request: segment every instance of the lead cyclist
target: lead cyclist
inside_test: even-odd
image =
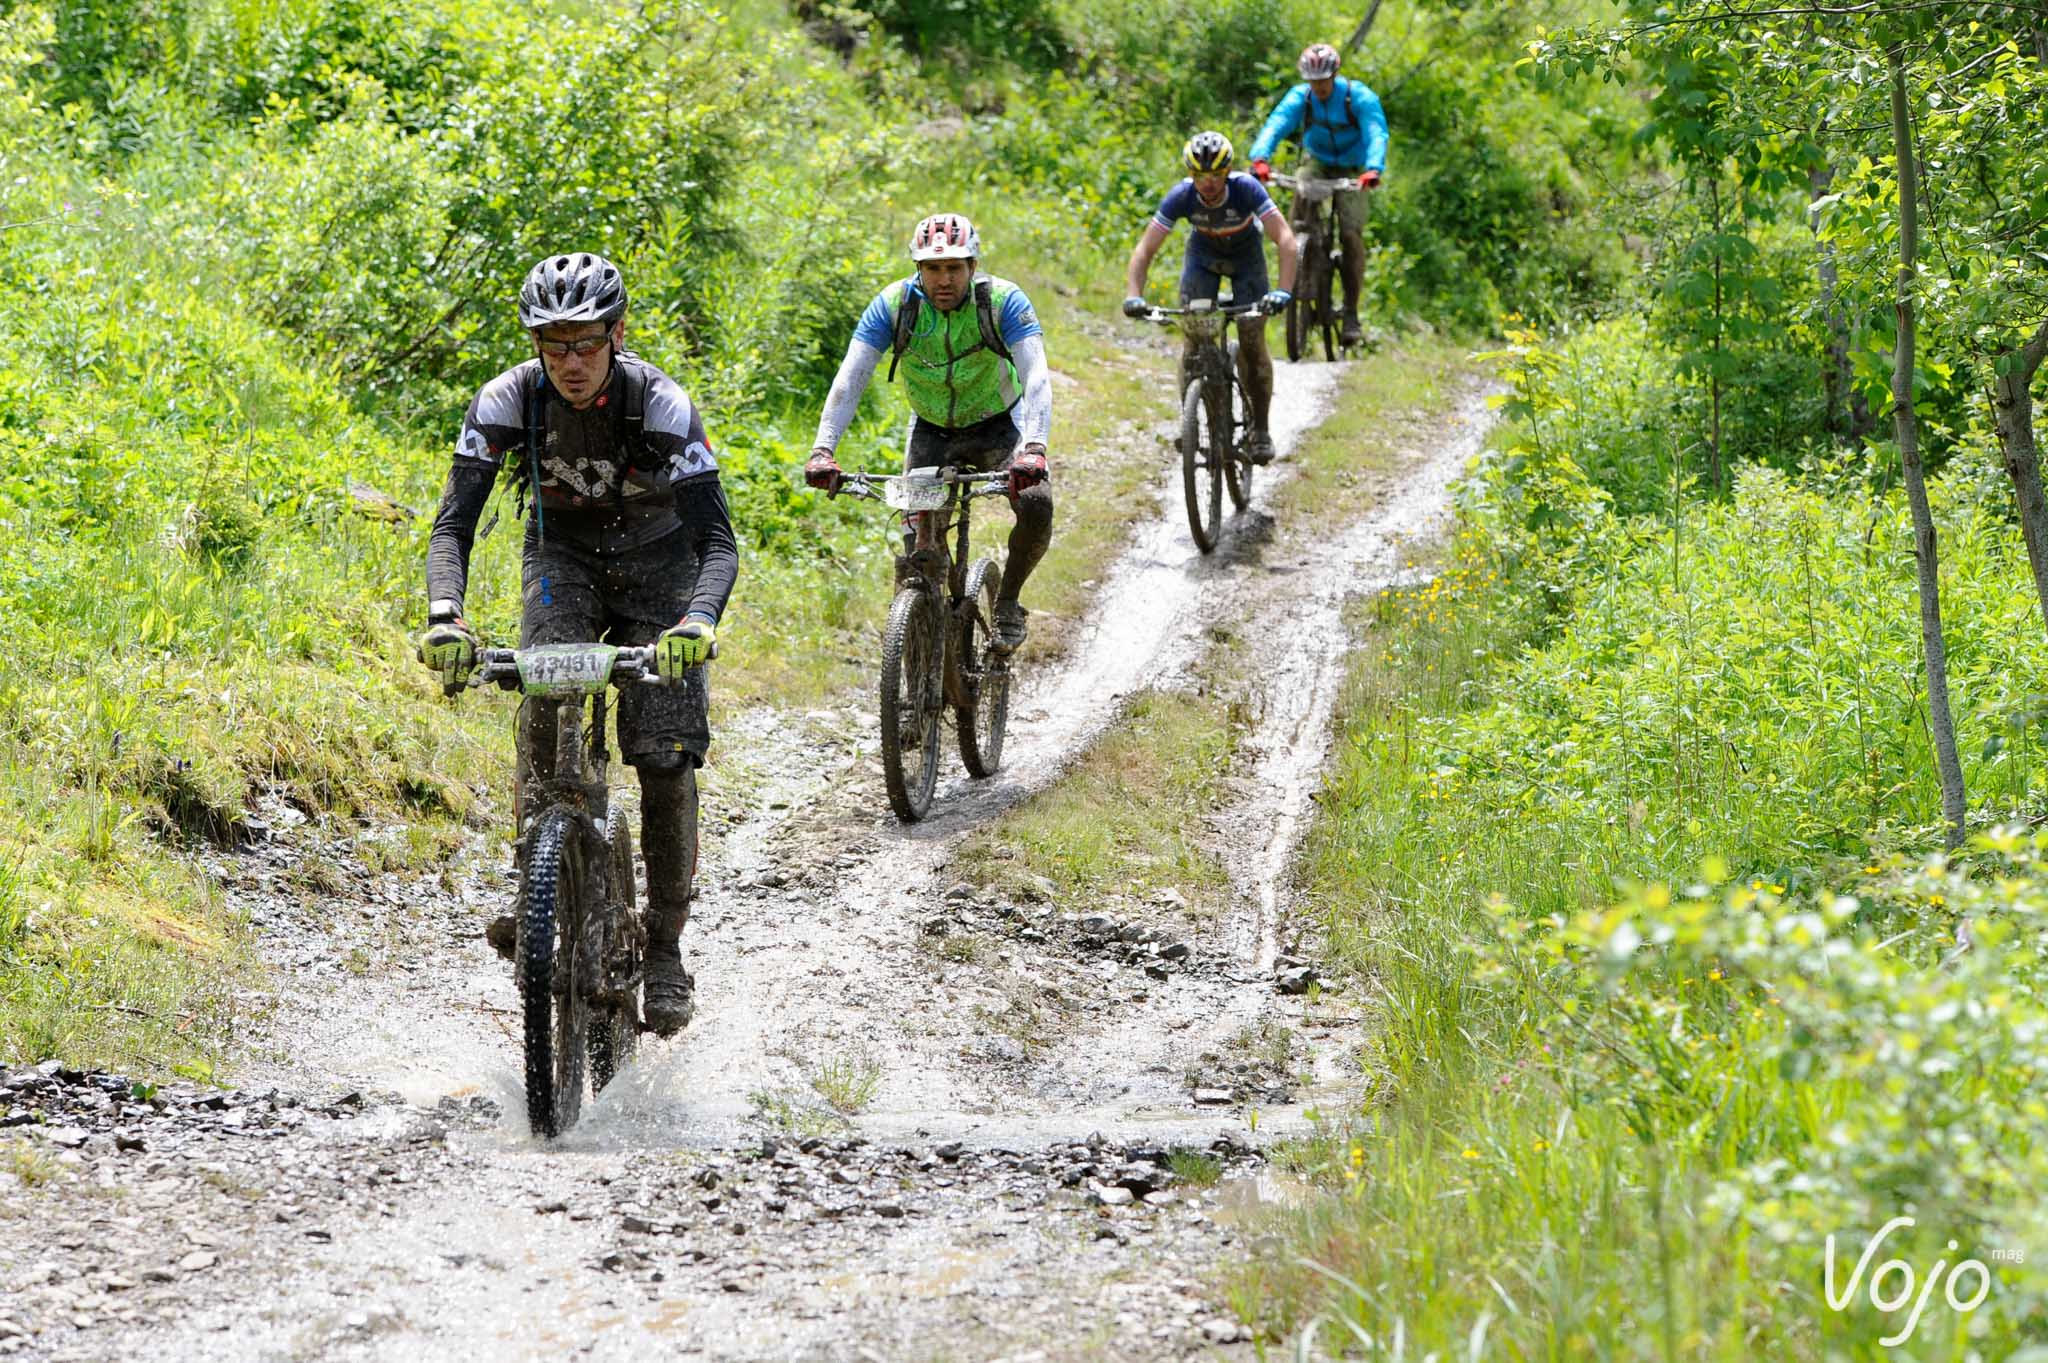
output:
[[[593,253],[572,253],[545,258],[532,268],[519,294],[518,315],[536,354],[487,383],[468,408],[430,540],[427,569],[429,627],[420,640],[419,657],[449,685],[464,683],[477,664],[479,642],[462,613],[475,526],[502,468],[521,481],[532,507],[522,551],[521,647],[592,641],[654,646],[663,687],[630,687],[617,696],[620,755],[638,772],[642,806],[641,841],[647,872],[645,1018],[655,1032],[668,1037],[687,1024],[694,1010],[694,981],[681,960],[680,935],[689,913],[695,839],[694,772],[709,748],[707,662],[738,570],[736,543],[714,456],[699,413],[674,379],[623,349],[627,294],[618,268]],[[549,773],[555,749],[555,706],[523,701],[517,731],[522,786]],[[487,935],[501,952],[510,953],[512,922],[503,917]]]

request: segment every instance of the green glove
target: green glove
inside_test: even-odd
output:
[[[681,681],[685,671],[703,664],[711,659],[715,651],[716,633],[712,623],[697,617],[687,617],[661,635],[657,642],[655,658],[658,672],[663,682],[672,685]]]
[[[464,619],[458,617],[430,624],[420,639],[417,652],[421,663],[440,674],[445,688],[465,685],[476,665],[479,641]]]

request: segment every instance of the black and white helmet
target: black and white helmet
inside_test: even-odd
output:
[[[1303,78],[1309,80],[1327,79],[1336,75],[1341,63],[1341,54],[1330,44],[1319,42],[1305,48],[1298,59],[1297,68]]]
[[[520,291],[518,314],[521,326],[530,330],[557,323],[596,321],[610,324],[624,316],[628,300],[621,273],[609,260],[589,252],[549,256],[532,267]]]

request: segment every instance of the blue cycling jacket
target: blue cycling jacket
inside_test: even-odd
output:
[[[1339,77],[1327,101],[1316,99],[1307,82],[1294,85],[1267,118],[1248,154],[1248,161],[1270,160],[1281,141],[1299,134],[1307,154],[1328,167],[1384,172],[1388,130],[1379,97],[1361,81]]]

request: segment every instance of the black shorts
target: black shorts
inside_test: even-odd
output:
[[[913,423],[906,454],[905,470],[953,465],[965,471],[993,472],[1007,467],[1022,437],[1010,413],[1006,410],[967,427],[947,428],[918,420]]]
[[[685,534],[675,533],[646,545],[615,554],[600,555],[557,540],[524,546],[521,646],[597,642],[639,647],[652,643],[687,612],[693,596],[698,566]],[[615,692],[619,751],[627,763],[669,765],[677,754],[701,766],[709,744],[707,667],[692,668],[678,687],[630,685]]]

